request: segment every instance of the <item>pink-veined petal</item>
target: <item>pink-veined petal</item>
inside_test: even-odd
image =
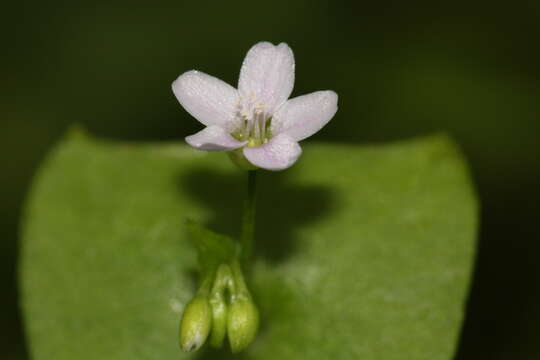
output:
[[[316,92],[294,98],[289,100],[279,108],[273,116],[271,125],[273,134],[285,134],[298,142],[314,134],[330,121],[337,111],[337,105],[338,95],[333,91],[318,91]]]
[[[298,143],[286,135],[278,135],[265,144],[257,147],[245,147],[243,150],[244,155],[250,163],[258,167],[274,171],[283,170],[293,165],[302,153],[302,149]]]
[[[271,114],[279,106],[287,100],[291,93],[294,85],[294,72],[295,64],[293,52],[286,43],[281,43],[276,46],[268,42],[260,42],[253,46],[248,52],[243,62],[240,73],[238,89],[241,96],[247,98],[255,97],[256,101],[262,103],[265,107],[264,112]]]
[[[200,122],[206,126],[217,125],[228,128],[234,125],[232,123],[238,99],[238,91],[228,84],[219,79],[199,71],[193,70],[180,75],[173,83],[172,88],[174,93],[178,100],[185,110]]]
[[[214,126],[209,126],[195,134],[187,137],[185,139],[188,144],[200,150],[211,151],[227,151],[236,149],[243,146],[248,142],[241,142],[232,137],[226,130],[221,127],[213,125]]]

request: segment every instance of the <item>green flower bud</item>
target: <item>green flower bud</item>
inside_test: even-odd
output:
[[[217,348],[221,347],[225,338],[226,333],[227,329],[227,305],[222,297],[217,297],[210,300],[212,311],[213,318],[212,321],[212,330],[210,338],[210,342],[211,346]]]
[[[209,334],[212,323],[212,311],[208,300],[205,296],[197,295],[186,306],[180,325],[180,346],[183,351],[190,352],[197,350],[204,344]]]
[[[244,297],[233,300],[229,307],[227,324],[228,330],[228,336],[232,352],[235,353],[239,352],[246,348],[254,339],[258,329],[259,317],[258,310],[248,297]]]

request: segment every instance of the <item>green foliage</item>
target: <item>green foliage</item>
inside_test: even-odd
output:
[[[360,146],[329,144],[306,144],[300,162],[286,172],[260,174],[254,266],[248,281],[261,316],[261,326],[256,341],[240,354],[232,356],[228,350],[214,351],[207,346],[196,353],[182,353],[178,346],[178,326],[182,310],[196,292],[197,254],[188,235],[202,231],[197,225],[187,225],[184,219],[189,217],[220,233],[238,237],[246,179],[223,154],[199,153],[183,145],[145,145],[101,142],[78,135],[63,141],[42,166],[29,197],[23,228],[23,245],[21,263],[22,302],[32,358],[36,360],[135,359],[209,359],[232,358],[260,360],[281,359],[382,359],[449,360],[453,356],[461,324],[475,247],[477,205],[462,157],[448,138],[439,136],[381,146]],[[224,239],[223,255],[232,250]]]

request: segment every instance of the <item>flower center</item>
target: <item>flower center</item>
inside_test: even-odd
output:
[[[262,145],[268,142],[271,137],[270,125],[271,123],[271,117],[265,110],[265,105],[260,102],[253,96],[241,97],[238,101],[236,110],[234,115],[239,125],[232,133],[231,135],[240,141],[248,141],[247,147],[254,147]]]

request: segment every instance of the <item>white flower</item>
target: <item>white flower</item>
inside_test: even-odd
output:
[[[294,164],[301,154],[302,150],[298,142],[314,134],[330,121],[337,110],[337,94],[332,91],[319,91],[287,100],[293,90],[295,65],[293,52],[287,44],[283,43],[276,46],[268,42],[260,42],[249,50],[242,64],[238,85],[238,90],[216,78],[201,72],[193,70],[180,75],[172,84],[173,92],[184,109],[207,127],[203,130],[186,138],[187,143],[200,150],[213,151],[238,151],[254,166],[270,170],[283,170]]]

